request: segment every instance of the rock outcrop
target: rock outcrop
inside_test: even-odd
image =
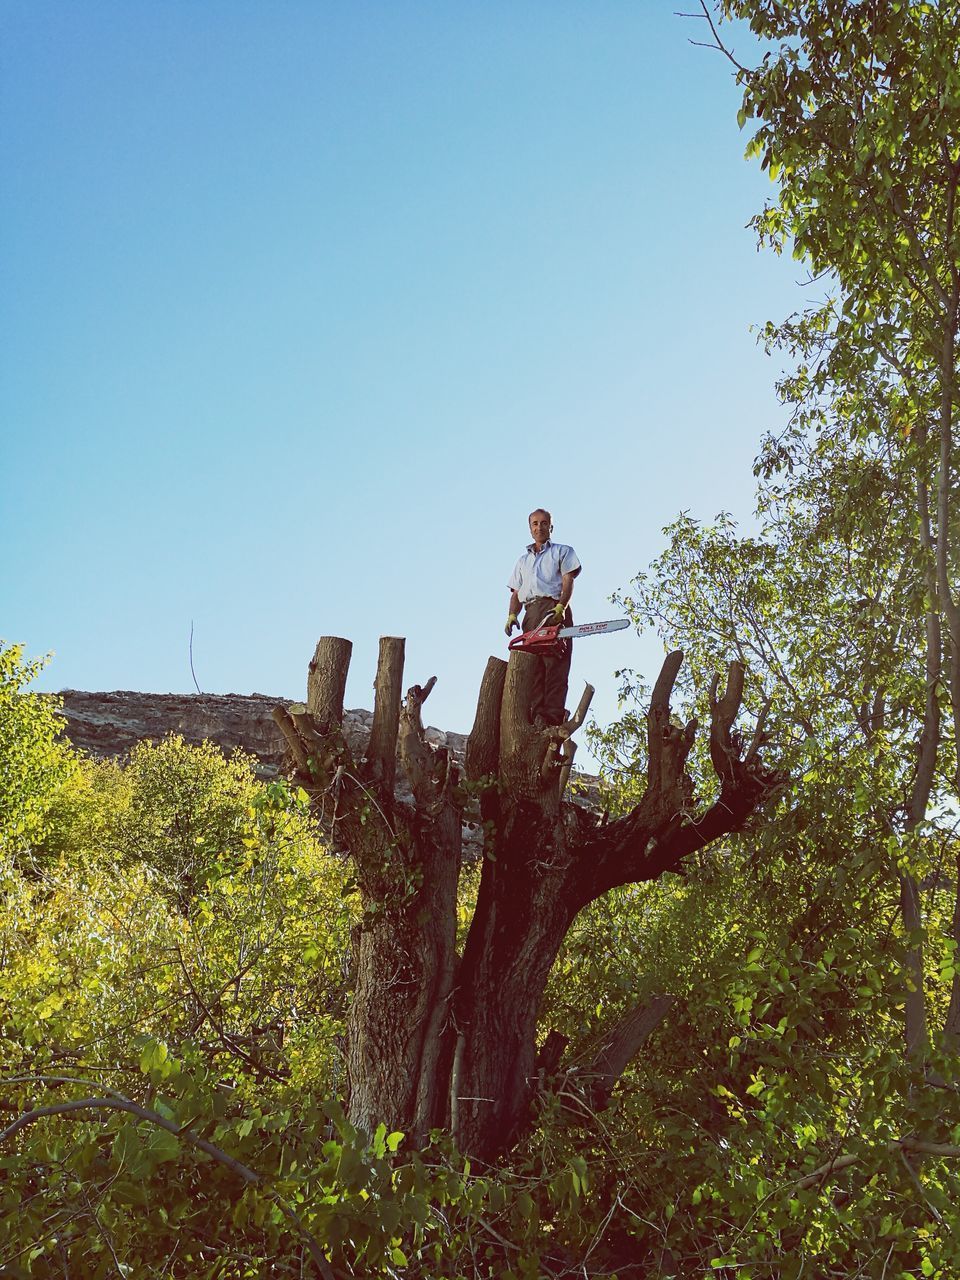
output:
[[[96,757],[121,757],[142,740],[157,741],[172,733],[181,735],[186,741],[198,744],[205,740],[215,743],[227,754],[238,748],[257,758],[260,773],[274,777],[282,768],[286,744],[271,715],[276,704],[291,705],[290,700],[264,695],[151,694],[130,691],[88,692],[69,690],[60,693],[66,725],[65,734],[74,747]],[[345,711],[344,730],[352,750],[361,755],[370,731],[372,713],[361,709]],[[466,736],[430,727],[425,732],[431,745],[449,747],[462,764]]]

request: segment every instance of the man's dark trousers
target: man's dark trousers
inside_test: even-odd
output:
[[[531,722],[539,715],[545,724],[560,725],[566,718],[566,702],[569,674],[572,658],[572,641],[560,641],[561,649],[557,655],[537,655],[538,664],[530,712]],[[548,597],[539,597],[525,603],[522,624],[523,633],[530,632],[544,623],[559,601]],[[571,608],[567,606],[564,616],[564,626],[572,626],[573,618]]]

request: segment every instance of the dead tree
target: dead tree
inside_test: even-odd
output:
[[[577,912],[617,885],[653,879],[680,867],[684,857],[743,826],[778,781],[759,759],[760,731],[746,749],[733,727],[741,704],[743,669],[732,662],[722,697],[711,689],[710,755],[720,785],[716,802],[698,810],[686,764],[697,727],[695,720],[680,728],[671,721],[669,699],[683,656],[678,650],[667,657],[654,689],[648,716],[648,774],[645,796],[628,815],[602,824],[595,813],[561,798],[575,748],[570,738],[584,719],[594,690],[588,685],[575,715],[559,728],[530,723],[530,687],[538,658],[522,652],[488,660],[466,753],[466,780],[461,780],[449,751],[431,749],[424,737],[420,711],[436,680],[402,691],[404,640],[381,638],[372,729],[363,755],[350,750],[342,729],[344,690],[352,645],[339,637],[323,637],[310,664],[306,707],[276,710],[300,782],[307,788],[336,848],[352,856],[362,904],[362,921],[354,932],[355,990],[347,1025],[348,1109],[354,1123],[371,1131],[380,1121],[420,1138],[433,1127],[447,1127],[463,1152],[488,1162],[510,1149],[529,1122],[536,1074],[536,1019],[549,972]],[[477,807],[484,831],[484,856],[476,908],[461,955],[456,950],[456,904],[464,810]],[[607,1036],[601,1073],[604,1097],[650,1030],[650,1019],[634,1012]]]

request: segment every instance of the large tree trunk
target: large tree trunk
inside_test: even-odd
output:
[[[760,732],[746,751],[733,730],[742,694],[742,669],[732,663],[723,697],[712,691],[711,755],[721,791],[713,806],[697,814],[685,765],[697,725],[673,726],[668,702],[683,655],[669,654],[656,686],[649,713],[648,784],[644,799],[629,815],[610,823],[562,797],[574,750],[571,738],[586,714],[593,691],[588,685],[576,714],[564,725],[544,728],[529,722],[530,691],[538,657],[520,652],[487,663],[466,755],[467,786],[462,785],[448,752],[432,750],[424,740],[420,709],[434,682],[410,688],[401,707],[403,640],[381,639],[373,726],[365,754],[356,759],[342,735],[342,701],[350,650],[348,641],[322,638],[310,668],[308,706],[274,713],[289,742],[293,765],[335,847],[353,858],[364,913],[354,936],[355,990],[347,1025],[348,1113],[354,1124],[371,1131],[381,1121],[421,1139],[433,1127],[449,1127],[461,1151],[490,1162],[509,1149],[529,1123],[536,1070],[537,1017],[550,970],[574,917],[586,904],[618,884],[657,877],[697,849],[741,827],[779,780],[759,763]],[[485,824],[484,856],[477,904],[461,958],[456,953],[456,898],[461,856],[461,825],[466,807]],[[612,1061],[625,1065],[623,1045],[643,1039],[630,1025],[604,1063],[604,1097],[613,1088]],[[397,756],[406,785],[395,783]]]

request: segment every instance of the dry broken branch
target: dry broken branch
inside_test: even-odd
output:
[[[594,687],[587,682],[575,713],[572,717],[559,726],[559,732],[563,737],[568,738],[582,726],[592,701],[595,691]]]
[[[411,791],[418,805],[429,805],[436,797],[433,768],[433,753],[425,742],[421,713],[421,709],[436,683],[436,676],[432,676],[424,686],[414,685],[409,688],[400,713],[399,742],[400,756]]]

